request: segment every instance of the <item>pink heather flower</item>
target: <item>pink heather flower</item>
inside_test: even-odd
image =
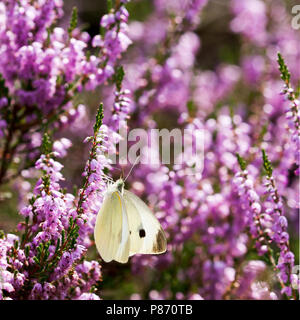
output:
[[[242,66],[245,79],[247,82],[254,85],[258,83],[262,76],[265,68],[265,62],[263,57],[258,55],[256,56],[246,56],[242,62]]]
[[[65,138],[61,138],[60,140],[56,140],[53,144],[53,150],[58,153],[59,157],[65,157],[67,153],[67,150],[72,146],[72,142],[69,139]]]
[[[0,109],[6,106],[7,106],[8,102],[8,99],[5,97],[1,97],[0,100]]]
[[[189,298],[187,299],[190,300],[205,300],[203,298],[200,294],[194,293],[196,294],[191,294]]]
[[[233,12],[235,16],[231,23],[231,29],[235,32],[241,33],[255,43],[259,45],[264,45],[266,38],[266,25],[267,21],[266,12],[266,7],[264,2],[260,0],[254,0],[244,1],[232,0],[231,3]]]
[[[100,300],[100,297],[93,293],[84,293],[80,295],[78,299],[79,300]]]

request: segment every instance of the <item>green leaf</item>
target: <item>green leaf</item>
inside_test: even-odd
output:
[[[19,243],[19,241],[17,240],[15,241],[14,242],[14,248],[17,249],[18,249]]]
[[[278,61],[277,59],[279,66],[279,72],[280,70],[282,80],[286,82],[286,84],[289,84],[290,80],[290,74],[286,64],[281,54],[278,51]]]
[[[29,204],[32,205],[33,205],[36,199],[33,195],[32,198],[29,199]]]
[[[37,258],[40,258],[42,251],[42,247],[39,245],[37,248]]]
[[[237,153],[236,152],[237,159],[241,169],[243,171],[245,170],[247,166],[246,161],[242,158],[244,157],[242,157]]]
[[[113,7],[113,3],[112,0],[107,0],[107,12],[110,12],[111,11]]]
[[[78,20],[78,16],[77,7],[73,7],[71,16],[70,25],[68,29],[69,36],[71,36],[72,31],[77,27]]]
[[[102,124],[103,116],[103,103],[101,103],[98,109],[98,110],[96,118],[96,122],[94,126],[94,133],[97,133]]]
[[[76,242],[76,238],[75,237],[73,238],[72,239],[70,247],[72,250],[75,246]]]
[[[44,246],[46,251],[47,251],[51,243],[50,239],[49,241],[46,242],[45,246]]]
[[[34,255],[33,259],[36,264],[39,264],[39,259],[35,256]]]
[[[29,255],[30,246],[28,245],[26,246],[25,247],[25,251],[24,249],[25,253],[25,256],[28,257]]]
[[[55,253],[59,250],[60,244],[60,238],[58,238],[57,241],[55,252]]]
[[[70,235],[73,236],[77,234],[79,230],[79,226],[77,225],[71,230]]]
[[[122,66],[118,67],[113,77],[113,81],[115,82],[118,92],[119,91],[121,90],[122,82],[125,74],[124,70]]]
[[[48,249],[47,250],[44,255],[44,261],[47,260],[48,256],[49,258],[50,253]]]
[[[69,220],[69,229],[72,228],[73,224],[74,221],[72,217],[70,217]]]
[[[53,24],[52,24],[46,29],[47,33],[46,46],[49,46],[51,41],[50,40],[52,32],[53,34],[53,30],[54,30],[56,25],[55,24],[54,22]]]
[[[187,103],[187,107],[189,115],[192,117],[194,117],[196,113],[197,108],[194,102],[195,101],[189,100]]]
[[[100,35],[103,39],[105,36],[106,29],[100,25],[99,32]]]
[[[52,148],[52,143],[49,135],[46,131],[43,136],[42,143],[42,153],[44,154],[48,154],[50,153]]]
[[[65,240],[65,230],[63,229],[61,233],[62,237],[61,243],[63,244]]]
[[[271,177],[272,176],[272,172],[273,170],[271,164],[271,163],[268,158],[264,149],[262,149],[263,166],[265,170],[268,177]]]

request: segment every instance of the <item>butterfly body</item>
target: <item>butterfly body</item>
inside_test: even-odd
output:
[[[98,251],[105,262],[109,262],[113,260],[123,263],[127,262],[129,257],[135,254],[159,254],[166,251],[166,239],[165,234],[159,222],[145,203],[134,194],[124,189],[124,181],[120,179],[108,187],[107,191],[104,197],[103,203],[97,217],[94,233],[95,242]]]

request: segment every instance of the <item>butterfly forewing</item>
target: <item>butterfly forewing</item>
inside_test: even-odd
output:
[[[115,260],[122,263],[126,263],[128,261],[130,244],[129,239],[128,221],[125,206],[122,197],[118,191],[113,191],[106,194],[102,205],[97,217],[94,234],[96,246],[102,258],[105,262],[109,262]]]
[[[129,199],[127,195],[125,194],[123,198],[123,200],[125,204],[128,220],[129,227],[130,241],[130,256],[141,251],[144,242],[144,238],[141,238],[138,231],[144,229],[140,215],[136,207],[133,202]]]
[[[158,220],[144,202],[131,192],[124,190],[123,198],[124,200],[127,214],[130,234],[130,256],[137,253],[146,254],[157,254],[165,252],[167,244],[165,234]]]

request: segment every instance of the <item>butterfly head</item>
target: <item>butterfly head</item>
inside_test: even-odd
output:
[[[121,178],[117,180],[115,184],[118,191],[122,194],[123,194],[124,188],[125,183],[124,182],[122,178]]]

